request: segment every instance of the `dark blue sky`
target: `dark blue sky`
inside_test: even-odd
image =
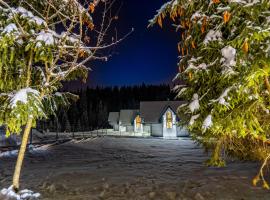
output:
[[[148,22],[155,14],[157,9],[158,9],[167,1],[161,0],[146,0],[142,1],[128,0],[116,0],[119,5],[122,1],[122,5],[117,23],[118,36],[123,35],[131,30],[132,26],[134,28],[134,32],[125,40],[114,49],[115,54],[110,59],[108,62],[97,63],[95,66],[92,66],[93,71],[89,75],[88,85],[112,86],[135,85],[144,83],[147,84],[155,84],[170,83],[177,71],[177,35],[175,32],[174,28],[169,25],[164,29],[162,29],[157,26],[151,28],[147,28]]]

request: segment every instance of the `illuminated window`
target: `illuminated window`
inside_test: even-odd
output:
[[[141,119],[139,115],[137,116],[135,122],[136,120],[136,127],[140,127],[141,125]]]
[[[171,111],[167,111],[166,116],[166,127],[168,128],[172,128],[173,124],[172,113]]]

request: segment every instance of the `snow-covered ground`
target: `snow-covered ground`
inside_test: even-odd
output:
[[[41,193],[43,200],[96,200],[100,199],[121,200],[144,200],[153,199],[172,200],[176,199],[187,200],[266,200],[270,199],[270,192],[258,187],[252,187],[251,182],[252,178],[256,175],[259,165],[258,163],[244,162],[229,162],[227,168],[208,168],[203,163],[207,158],[202,149],[197,146],[187,138],[176,140],[168,140],[158,139],[101,137],[79,141],[72,141],[62,145],[50,147],[50,154],[43,154],[35,155],[29,154],[26,158],[23,170],[21,187],[30,189]],[[7,187],[11,182],[12,174],[15,162],[15,158],[0,158],[0,188]]]
[[[4,198],[12,200],[36,200],[40,198],[40,193],[36,193],[30,190],[26,189],[22,190],[17,193],[14,191],[13,186],[8,187],[10,188],[5,188],[1,190],[0,195]]]
[[[48,153],[48,149],[53,145],[49,144],[48,145],[44,145],[40,146],[29,145],[28,149],[28,153],[33,154],[31,155],[38,154],[44,154]],[[0,150],[0,158],[10,158],[14,157],[16,158],[18,154],[19,151],[17,150],[9,150],[11,151],[7,151],[1,152]]]

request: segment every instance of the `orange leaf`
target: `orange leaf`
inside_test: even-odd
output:
[[[160,15],[157,20],[158,23],[161,28],[162,28],[162,17]]]
[[[231,17],[231,13],[227,11],[225,11],[223,15],[223,17],[224,23],[228,23],[229,22]]]
[[[80,50],[79,53],[79,57],[83,58],[84,56],[85,58],[85,51],[84,50]]]
[[[93,13],[95,10],[95,4],[94,3],[90,3],[89,5],[89,9],[90,13]]]
[[[205,27],[203,25],[201,28],[201,32],[204,33],[205,33]]]
[[[246,53],[248,53],[249,49],[249,45],[247,39],[246,39],[242,47],[242,50]]]
[[[94,29],[94,24],[93,23],[89,23],[88,26],[89,29],[92,30]]]
[[[213,3],[216,4],[220,3],[220,0],[213,0]]]
[[[192,78],[192,73],[190,71],[189,74],[188,73],[189,76],[190,81]]]
[[[194,39],[191,44],[193,49],[197,48],[196,47]]]

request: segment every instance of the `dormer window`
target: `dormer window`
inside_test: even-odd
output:
[[[166,114],[166,127],[169,129],[171,129],[173,125],[173,119],[172,112],[171,111],[167,111]]]

